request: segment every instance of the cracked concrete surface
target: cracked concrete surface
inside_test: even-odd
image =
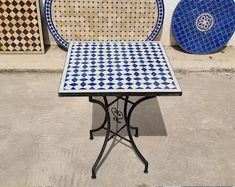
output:
[[[118,187],[173,185],[235,185],[235,77],[233,73],[176,73],[184,93],[182,97],[161,97],[151,100],[140,106],[133,115],[132,123],[140,127],[140,137],[135,139],[137,145],[143,154],[149,162],[149,174],[143,174],[144,166],[130,148],[120,143],[115,146],[113,142],[109,142],[110,151],[105,161],[98,171],[96,180],[91,180],[91,168],[101,147],[103,140],[102,134],[96,137],[93,141],[89,140],[89,131],[95,123],[99,123],[99,118],[90,118],[101,110],[89,103],[87,97],[77,98],[64,97],[60,99],[57,95],[60,74],[56,73],[0,73],[0,181],[0,187],[38,186],[69,187],[77,186]]]

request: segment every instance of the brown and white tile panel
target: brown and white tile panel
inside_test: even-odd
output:
[[[0,3],[0,53],[44,53],[44,48],[42,31],[41,22],[41,18],[39,6],[39,0],[1,0]]]

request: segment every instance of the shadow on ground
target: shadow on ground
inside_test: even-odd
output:
[[[143,102],[138,105],[135,109],[131,117],[131,125],[139,128],[139,136],[167,136],[167,132],[166,129],[160,109],[159,105],[158,100],[154,98]],[[97,128],[103,123],[105,114],[103,108],[97,104],[93,104],[92,117],[92,129],[96,129]],[[112,113],[111,111],[113,107],[118,109],[121,112],[124,106],[124,101],[120,100],[119,101],[110,107],[111,119],[111,128],[114,132],[115,131],[125,124],[123,117],[122,115],[119,120],[120,124],[115,121],[115,117]],[[101,130],[101,131],[94,133],[94,136],[105,136],[105,130]],[[124,136],[127,136],[126,129],[123,129],[120,134]],[[137,100],[141,97],[132,97],[130,98],[133,102]],[[114,97],[109,100],[111,101],[115,99],[115,97]],[[101,96],[98,100],[102,100]]]

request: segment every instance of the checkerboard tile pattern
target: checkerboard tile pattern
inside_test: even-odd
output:
[[[0,52],[11,52],[9,53],[17,52],[36,53],[40,53],[44,52],[43,40],[42,36],[41,23],[39,4],[38,0],[1,0],[0,3]]]
[[[90,94],[99,92],[102,93],[116,93],[120,92],[124,93],[129,92],[136,93],[147,92],[151,93],[164,92],[181,92],[173,71],[170,65],[163,48],[159,42],[82,42],[80,43],[71,43],[70,46],[62,80],[60,88],[60,93],[72,93],[85,94],[90,93]]]
[[[173,34],[177,42],[181,48],[190,53],[199,54],[206,54],[215,52],[224,47],[230,39],[234,33],[235,29],[235,4],[234,0],[201,0],[203,1],[195,0],[181,0],[174,12],[172,22],[172,26]]]

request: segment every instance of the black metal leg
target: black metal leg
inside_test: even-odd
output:
[[[107,121],[105,117],[104,121],[101,126],[95,129],[90,130],[90,139],[93,140],[94,139],[93,134],[93,133],[98,131],[104,128],[106,123],[107,123]]]
[[[142,98],[135,102],[130,109],[126,118],[127,126],[127,130],[131,145],[132,145],[134,150],[139,157],[141,159],[145,166],[144,172],[147,173],[148,171],[148,163],[146,159],[144,157],[140,152],[137,147],[133,139],[131,132],[130,121],[131,115],[137,105],[144,101],[148,99],[155,98],[153,97],[146,97]],[[126,108],[127,107],[128,97],[126,97],[125,104]],[[124,110],[127,111],[127,108]]]
[[[128,96],[123,100],[125,100],[124,107],[124,118],[127,125],[127,115],[128,101],[129,97]],[[130,125],[130,128],[135,130],[135,137],[138,137],[138,127],[134,127]]]
[[[138,131],[139,133],[138,127],[136,127],[130,126],[131,129],[135,130],[135,135],[133,136],[138,137],[139,135]]]
[[[131,133],[131,129],[135,129],[135,135],[137,138],[138,134],[138,128],[130,125],[130,119],[133,112],[137,105],[144,101],[148,99],[155,98],[153,97],[149,97],[147,96],[142,98],[135,102],[131,102],[128,97],[125,98],[121,97],[116,99],[108,105],[107,97],[103,97],[104,101],[104,103],[91,97],[89,97],[89,101],[95,103],[99,104],[104,110],[105,112],[105,118],[103,124],[99,127],[90,131],[90,139],[93,139],[93,132],[100,131],[98,130],[104,129],[106,130],[106,134],[104,142],[100,152],[92,168],[92,178],[95,179],[96,177],[97,167],[100,162],[104,152],[107,144],[109,140],[116,136],[117,136],[131,143],[132,146],[134,150],[140,159],[141,159],[145,166],[144,172],[147,173],[148,171],[148,162],[140,152],[137,147],[134,141]],[[121,99],[125,101],[124,105],[123,114],[125,121],[126,124],[124,125],[115,132],[111,131],[110,128],[110,116],[109,107],[115,102],[119,100],[117,99]],[[128,139],[124,137],[119,134],[119,133],[123,128],[127,127],[127,131],[129,139]],[[128,103],[132,104],[128,112]],[[118,122],[119,118],[117,115],[115,116],[117,119]],[[109,134],[112,133],[110,137]],[[107,127],[104,126],[107,124]]]
[[[106,104],[104,104],[100,101],[96,100],[91,97],[89,97],[89,101],[95,103],[96,103],[102,106],[105,111],[105,121],[107,121],[106,135],[105,138],[103,145],[99,154],[92,168],[92,178],[95,179],[96,177],[97,167],[101,159],[104,152],[109,138],[110,128],[110,117],[108,108]],[[106,97],[102,97],[104,98],[104,102],[107,103],[108,103]]]
[[[106,123],[107,123],[107,121],[106,117],[105,117],[103,122],[101,126],[95,129],[90,130],[90,139],[93,140],[94,138],[93,137],[93,133],[98,131],[104,128]],[[108,104],[107,99],[104,99],[105,106],[108,107]],[[92,102],[93,98],[92,100],[92,97],[89,97],[89,101]]]

